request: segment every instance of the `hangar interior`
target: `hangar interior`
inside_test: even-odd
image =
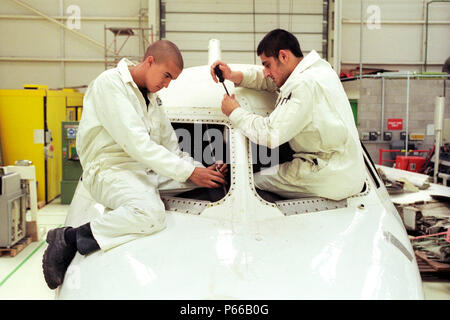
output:
[[[427,251],[429,256],[417,257],[426,299],[450,300],[450,81],[449,77],[450,51],[450,1],[408,0],[171,0],[46,0],[0,0],[0,165],[0,171],[5,192],[7,182],[18,184],[12,203],[5,193],[0,192],[0,239],[7,239],[0,246],[0,299],[55,299],[55,293],[46,287],[41,268],[42,256],[47,245],[44,238],[50,229],[64,225],[67,212],[82,171],[76,148],[76,135],[83,110],[83,98],[88,86],[100,73],[115,67],[123,57],[139,62],[150,44],[160,39],[170,40],[178,46],[184,58],[184,69],[208,64],[208,49],[212,38],[220,41],[221,59],[230,64],[262,65],[256,49],[262,38],[272,29],[282,28],[296,35],[305,56],[314,50],[335,70],[348,97],[360,139],[379,171],[412,241],[426,236],[431,244],[419,243],[414,249]],[[184,198],[214,201],[219,201],[229,192],[230,186],[222,193],[208,193],[205,197],[188,192]],[[442,192],[437,196],[427,193],[424,201],[419,194],[431,185],[438,185]],[[291,159],[290,148],[285,145],[274,151],[282,155],[282,162]],[[172,122],[175,129],[195,132],[195,125]],[[229,145],[224,141],[222,158],[226,160],[231,152]],[[225,133],[228,125],[213,123],[209,126]],[[257,173],[263,165],[257,161],[252,169]],[[402,193],[407,193],[412,200],[403,201]],[[385,167],[398,169],[392,175]],[[201,135],[206,131],[203,123]]]

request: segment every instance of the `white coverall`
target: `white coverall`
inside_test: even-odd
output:
[[[240,129],[251,141],[273,148],[287,142],[295,153],[292,161],[281,164],[277,170],[266,169],[254,174],[255,186],[263,190],[272,191],[288,198],[304,197],[313,195],[338,200],[354,195],[362,190],[366,175],[362,151],[350,104],[339,78],[329,64],[313,51],[302,59],[281,88],[276,107],[268,117],[256,115],[241,107],[234,110],[229,117],[235,127]],[[270,78],[264,78],[263,69],[255,67],[243,72],[243,79],[239,86],[276,92],[276,86]]]
[[[159,195],[159,189],[174,189],[178,192],[190,190],[197,187],[193,182],[187,181],[196,166],[203,166],[179,149],[177,137],[164,111],[156,94],[147,94],[150,102],[147,108],[144,98],[132,78],[128,68],[132,63],[126,59],[122,59],[116,68],[105,71],[91,82],[85,94],[83,105],[83,112],[77,136],[77,150],[83,170],[82,181],[94,200],[113,210],[90,222],[92,232],[101,249],[106,250],[134,239],[157,232],[165,227],[165,207]]]

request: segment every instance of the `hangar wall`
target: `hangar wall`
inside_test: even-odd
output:
[[[434,141],[434,124],[435,96],[445,96],[444,120],[450,118],[450,80],[418,78],[409,79],[409,98],[407,100],[408,82],[406,78],[385,78],[384,83],[384,103],[383,99],[383,82],[381,78],[346,81],[342,83],[349,99],[356,99],[358,103],[358,110],[357,129],[362,140],[374,162],[378,163],[379,155],[379,149],[399,149],[395,147],[401,140],[401,132],[408,130],[408,134],[423,134],[424,140],[410,140],[408,144],[414,144],[418,150],[427,150],[433,147]],[[403,123],[402,128],[398,130],[388,130],[388,119],[402,119]],[[364,133],[376,132],[379,136],[374,140],[364,140]],[[384,140],[382,132],[391,132],[392,140]],[[389,153],[383,155],[383,159],[389,159]],[[387,161],[382,165],[390,165]]]
[[[148,27],[148,7],[154,8],[158,0],[132,0],[128,1],[112,0],[0,0],[0,42],[7,45],[0,46],[0,88],[16,89],[23,88],[22,78],[28,82],[47,85],[51,88],[69,87],[86,85],[104,69],[105,51],[99,44],[104,44],[104,27]],[[328,47],[325,24],[328,20],[323,3],[333,4],[334,0],[280,0],[276,1],[264,0],[193,0],[188,2],[180,0],[167,0],[162,2],[161,10],[165,33],[164,37],[177,43],[182,50],[187,66],[203,64],[207,59],[207,44],[210,37],[218,38],[222,41],[223,59],[233,63],[260,63],[253,51],[264,34],[274,28],[281,27],[294,32],[299,39],[305,54],[313,49],[323,56]],[[380,29],[369,29],[366,22],[363,29],[362,61],[365,66],[420,71],[424,57],[425,0],[363,0],[364,21],[373,20],[373,6],[378,6],[381,19]],[[446,39],[450,38],[448,3],[435,3],[430,8],[428,59],[431,71],[440,70],[446,57],[450,55]],[[342,61],[346,67],[356,67],[359,63],[360,0],[344,0],[342,4]],[[124,54],[138,55],[141,49],[138,38],[130,38],[123,50]],[[74,7],[79,8],[80,28],[70,31],[52,21],[48,17],[67,26],[76,14]],[[111,45],[112,33],[107,33],[107,43]],[[40,46],[35,45],[35,39],[39,39]],[[39,10],[41,15],[31,9]]]
[[[434,2],[428,5],[428,23],[426,17],[428,0],[343,0],[342,5],[342,68],[349,68],[359,64],[361,58],[364,67],[377,67],[387,69],[417,71],[441,71],[443,63],[450,55],[450,49],[447,42],[450,37],[450,3]],[[362,28],[360,23],[361,11],[361,3],[363,3],[363,20],[364,24]],[[427,59],[427,69],[424,68],[425,52]],[[362,29],[362,42],[360,42],[361,34]],[[428,24],[428,37],[426,28]]]

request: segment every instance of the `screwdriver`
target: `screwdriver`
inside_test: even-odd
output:
[[[230,96],[226,87],[224,83],[224,78],[222,73],[222,69],[221,71],[218,64],[214,69],[215,74],[218,78],[219,80],[223,85],[226,92],[228,96]]]

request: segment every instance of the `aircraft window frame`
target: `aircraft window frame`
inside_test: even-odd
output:
[[[274,202],[270,202],[266,200],[258,193],[254,184],[253,160],[251,141],[247,137],[248,143],[248,150],[249,180],[255,197],[262,203],[269,206],[278,208],[285,216],[289,216],[299,214],[321,212],[343,208],[348,208],[348,199],[361,197],[367,195],[370,191],[370,183],[366,177],[362,191],[354,195],[339,201],[329,199],[317,196],[294,199],[279,200]]]
[[[230,161],[229,166],[229,172],[230,176],[229,187],[224,197],[219,200],[214,202],[207,200],[193,199],[176,196],[170,196],[161,194],[161,198],[165,206],[166,210],[171,211],[196,215],[200,215],[206,208],[221,205],[231,196],[234,191],[235,181],[234,177],[235,169],[234,134],[232,127],[231,122],[227,120],[198,118],[194,119],[190,118],[169,118],[171,124],[175,123],[180,124],[200,124],[202,125],[215,124],[223,126],[228,129],[228,137],[224,138],[228,140],[229,147],[225,146],[228,150],[228,157],[224,158]],[[202,130],[202,135],[205,133]],[[194,158],[192,154],[190,155]]]
[[[170,123],[200,124],[204,125],[211,124],[221,125],[228,128],[228,156],[225,160],[229,160],[230,180],[230,185],[228,190],[224,197],[217,201],[213,202],[206,200],[192,199],[174,196],[168,196],[160,195],[166,207],[166,210],[183,213],[199,215],[207,208],[223,204],[234,193],[235,179],[235,165],[236,161],[235,146],[235,130],[230,121],[217,119],[208,119],[195,117],[197,119],[187,118],[171,118]],[[320,197],[313,197],[294,199],[288,199],[271,202],[264,199],[258,193],[254,184],[253,158],[251,141],[246,137],[244,138],[248,141],[247,146],[248,181],[256,199],[265,205],[277,208],[286,216],[308,213],[321,212],[348,207],[348,199],[365,196],[370,192],[371,186],[367,177],[362,192],[339,201],[336,201]],[[364,158],[365,164],[370,174],[373,178],[374,173],[366,158],[366,153],[364,153]],[[375,184],[378,188],[379,181],[375,179]]]

